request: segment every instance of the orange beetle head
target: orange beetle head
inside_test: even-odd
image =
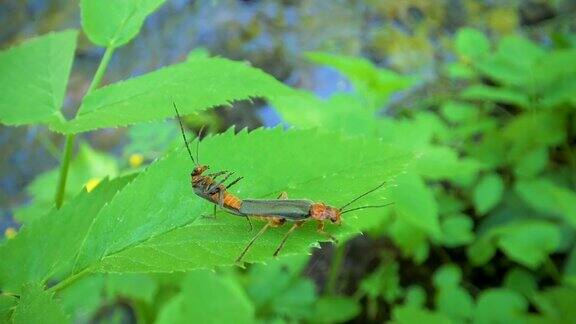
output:
[[[204,172],[209,169],[209,166],[205,165],[198,165],[193,169],[193,173],[192,171],[191,176],[198,176],[202,174]]]
[[[311,217],[319,221],[330,220],[331,222],[339,225],[341,222],[341,212],[339,209],[329,206],[328,206],[323,203],[313,203],[311,210]]]

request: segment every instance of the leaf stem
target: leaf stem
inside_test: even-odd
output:
[[[105,72],[115,49],[114,47],[107,47],[104,53],[100,63],[97,69],[93,79],[85,95],[86,96],[91,93],[94,89],[98,87]]]
[[[64,148],[61,161],[62,161],[59,174],[58,186],[56,191],[55,202],[56,208],[59,209],[62,205],[64,200],[67,178],[68,173],[73,151],[74,142],[75,138],[75,134],[68,134],[66,137]],[[115,48],[113,47],[107,47],[85,96],[89,95],[94,89],[98,87],[110,61]]]
[[[61,290],[69,286],[73,283],[82,278],[88,274],[91,273],[91,269],[92,268],[88,267],[77,273],[72,275],[61,281],[56,284],[48,289],[49,292],[56,292]]]
[[[64,199],[67,177],[68,172],[73,150],[74,142],[75,137],[73,133],[66,136],[66,137],[60,170],[59,175],[58,185],[56,193],[55,200],[56,208],[59,209],[63,203]]]

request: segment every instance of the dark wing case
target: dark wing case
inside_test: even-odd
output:
[[[301,220],[309,217],[309,213],[313,202],[309,200],[292,200],[288,199],[286,200],[278,199],[268,200],[248,199],[242,201],[240,212],[241,214],[257,216],[277,216],[292,220]]]

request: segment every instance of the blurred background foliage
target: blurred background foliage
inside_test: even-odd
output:
[[[250,62],[295,88],[292,94],[273,102],[242,102],[186,118],[187,127],[197,130],[205,124],[209,132],[220,132],[232,126],[253,128],[281,123],[289,127],[335,129],[351,135],[375,136],[419,154],[414,170],[397,181],[410,191],[393,193],[393,199],[411,202],[402,219],[390,215],[365,222],[365,234],[337,246],[325,245],[310,256],[283,257],[267,265],[253,265],[245,269],[220,269],[182,274],[149,275],[139,274],[89,276],[57,296],[76,322],[183,322],[192,317],[208,322],[346,322],[477,322],[567,322],[576,317],[576,190],[576,65],[575,2],[567,0],[533,1],[414,0],[398,1],[196,1],[172,0],[147,19],[140,36],[115,54],[104,82],[109,83],[148,72],[193,55],[217,55]],[[17,234],[18,227],[52,206],[62,138],[41,127],[0,128],[3,157],[0,163],[0,227],[7,240]],[[74,196],[83,186],[90,190],[104,177],[135,172],[181,142],[174,122],[160,122],[93,132],[81,139],[71,168],[67,196]],[[0,4],[0,47],[4,49],[32,36],[79,25],[79,5],[65,1],[6,1]],[[64,109],[72,113],[86,89],[103,51],[81,38]],[[426,219],[440,219],[438,224],[427,223]]]

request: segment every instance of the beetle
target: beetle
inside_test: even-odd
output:
[[[216,213],[216,205],[233,214],[240,216],[245,216],[239,212],[241,199],[230,193],[228,189],[240,181],[244,177],[239,177],[227,184],[225,183],[235,172],[223,171],[217,172],[210,174],[204,174],[211,167],[199,163],[199,138],[196,147],[196,158],[195,160],[190,148],[178,110],[174,102],[173,105],[180,128],[184,143],[191,160],[193,161],[194,167],[191,173],[191,184],[195,194],[200,197],[213,203],[214,205],[213,217]],[[217,181],[216,179],[222,175],[224,179]],[[252,229],[252,224],[249,218],[246,217],[249,223]]]
[[[326,221],[329,221],[337,225],[341,225],[341,216],[346,213],[362,209],[371,208],[381,208],[391,205],[392,203],[382,205],[362,206],[346,210],[344,209],[361,198],[377,190],[387,183],[383,182],[376,187],[360,195],[338,209],[321,202],[315,202],[311,200],[303,199],[287,199],[287,194],[283,193],[276,199],[245,199],[240,202],[239,214],[249,217],[266,221],[267,222],[257,234],[253,236],[236,261],[240,262],[244,256],[257,239],[270,227],[278,227],[284,224],[288,221],[294,222],[291,228],[287,231],[273,255],[277,256],[285,244],[289,236],[298,228],[311,219],[318,221],[317,231],[321,234],[330,238],[332,241],[337,242],[337,239],[332,235],[324,230]]]

